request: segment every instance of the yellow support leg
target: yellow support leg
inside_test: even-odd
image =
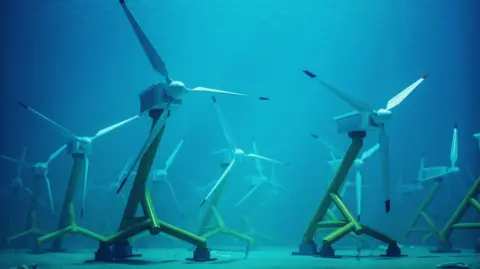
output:
[[[138,168],[118,230],[116,233],[101,240],[99,248],[95,254],[95,260],[100,261],[114,261],[142,255],[133,255],[132,248],[129,239],[148,230],[151,235],[156,235],[162,232],[170,236],[194,245],[197,247],[192,260],[197,261],[211,261],[210,253],[207,248],[206,239],[198,236],[158,219],[150,194],[146,186],[148,177],[162,137],[166,126],[165,124],[141,158]],[[162,110],[149,110],[149,116],[153,119],[152,129],[163,113],[169,113]],[[139,206],[141,207],[144,215],[143,217],[134,217]]]
[[[75,192],[76,192],[79,179],[85,170],[85,156],[82,154],[73,154],[73,167],[71,171],[70,178],[65,197],[60,217],[56,231],[50,233],[37,238],[36,245],[36,252],[41,254],[43,244],[50,240],[54,240],[52,246],[48,251],[53,252],[62,252],[65,250],[62,248],[63,236],[69,234],[79,234],[98,241],[103,240],[103,236],[78,226],[76,223],[76,217],[74,209],[74,204]]]
[[[226,226],[220,213],[217,206],[226,184],[228,178],[225,178],[220,184],[212,195],[211,199],[207,203],[205,206],[205,212],[202,219],[201,218],[200,226],[197,233],[207,239],[221,234],[228,235],[233,237],[247,242],[247,251],[252,248],[254,243],[254,239],[250,236],[246,234],[231,229]],[[225,170],[229,163],[222,163],[222,169]],[[211,225],[212,217],[215,219],[216,225]]]
[[[429,193],[425,198],[419,207],[412,220],[410,224],[402,236],[403,240],[407,240],[408,235],[415,232],[427,233],[422,239],[422,244],[426,244],[427,240],[436,234],[440,234],[440,229],[436,226],[434,222],[428,214],[427,209],[430,204],[440,188],[444,178],[440,178],[435,180],[431,189]],[[427,228],[419,229],[415,228],[421,218],[423,218],[429,227]]]
[[[480,203],[475,199],[480,193],[480,176],[474,183],[472,187],[464,198],[459,205],[456,210],[453,214],[440,233],[440,240],[438,244],[436,249],[430,251],[433,253],[459,253],[459,250],[454,249],[450,241],[451,235],[455,229],[480,229],[480,223],[461,223],[460,221],[464,216],[467,210],[471,206],[476,210],[480,212]],[[477,253],[480,253],[480,239],[475,248]]]
[[[395,240],[369,227],[363,225],[356,220],[338,194],[346,179],[348,173],[359,153],[363,145],[363,140],[366,134],[364,131],[349,132],[352,142],[334,178],[330,184],[325,195],[323,197],[317,210],[309,224],[304,234],[298,252],[293,252],[292,255],[318,255],[324,257],[334,257],[335,255],[332,245],[339,240],[352,232],[358,235],[364,234],[388,244],[387,255],[385,256],[397,257],[401,256],[401,252]],[[314,241],[314,237],[317,233],[319,228],[338,228],[323,238],[323,244],[319,252],[317,246]],[[345,220],[341,221],[335,220],[335,217],[331,211],[332,203],[340,212]],[[321,221],[325,218],[329,218],[331,221]]]
[[[36,212],[40,190],[41,184],[45,180],[41,177],[37,177],[37,175],[34,179],[32,190],[32,196],[30,202],[28,214],[27,218],[26,229],[21,232],[11,236],[11,237],[7,238],[7,245],[14,241],[28,236],[34,236],[35,241],[37,238],[45,233],[37,227],[37,217]],[[32,251],[35,251],[35,247],[34,245]]]
[[[269,236],[254,229],[254,228],[250,220],[247,216],[248,215],[244,215],[243,218],[245,224],[247,228],[246,234],[252,237],[252,238],[259,237],[269,241],[273,239]]]

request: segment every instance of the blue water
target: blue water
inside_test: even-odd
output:
[[[171,76],[191,86],[203,86],[269,97],[265,102],[226,96],[217,97],[239,146],[251,151],[251,140],[254,136],[262,153],[292,164],[276,170],[278,181],[290,189],[290,196],[279,196],[263,209],[251,214],[257,226],[272,236],[276,245],[293,245],[298,243],[332,176],[328,167],[329,153],[309,135],[314,132],[345,151],[350,143],[346,135],[337,134],[333,117],[352,110],[348,105],[304,75],[301,70],[311,70],[327,81],[378,108],[383,107],[390,98],[424,74],[431,75],[395,111],[395,117],[387,128],[391,138],[392,190],[394,194],[401,173],[407,183],[415,179],[421,155],[425,155],[427,166],[448,165],[452,127],[458,123],[460,176],[446,181],[436,202],[431,209],[440,226],[444,224],[472,184],[464,169],[468,168],[477,177],[479,173],[479,148],[472,134],[480,132],[478,116],[480,5],[476,0],[457,1],[412,0],[398,1],[282,1],[264,0],[258,1],[129,0],[128,5],[166,63]],[[117,1],[84,0],[62,1],[5,0],[2,5],[0,123],[2,131],[0,154],[18,158],[24,145],[28,145],[27,161],[34,162],[43,160],[66,141],[58,132],[16,104],[21,100],[79,135],[92,135],[98,130],[139,113],[138,93],[162,78],[151,67]],[[156,202],[159,217],[189,230],[196,221],[201,200],[183,180],[188,180],[200,186],[220,177],[219,161],[210,153],[227,146],[208,93],[191,93],[186,96],[183,105],[171,115],[155,163],[160,168],[183,135],[187,138],[168,174],[188,219],[183,219],[178,215],[165,185],[161,186],[162,199]],[[115,171],[121,169],[129,157],[135,157],[147,136],[150,120],[144,117],[96,141],[90,161],[90,184],[108,184],[116,179]],[[373,187],[364,190],[364,222],[396,237],[405,226],[427,190],[417,195],[397,198],[388,217],[384,212],[380,184],[379,157],[375,154],[364,166],[364,183]],[[245,160],[233,170],[222,201],[227,221],[241,228],[240,213],[250,212],[269,189],[260,190],[247,205],[239,209],[232,206],[248,190],[249,184],[244,178],[254,171],[253,161]],[[71,166],[71,158],[63,154],[50,167],[55,208],[59,213]],[[2,231],[8,230],[7,216],[13,213],[19,228],[24,222],[28,197],[13,202],[5,195],[0,206]],[[115,229],[124,204],[106,195],[91,195],[100,209],[107,210]],[[87,208],[82,225],[106,234],[112,232],[99,224],[98,218],[105,215],[95,211]],[[17,169],[9,162],[0,162],[1,184],[5,187],[15,175]],[[40,224],[47,232],[56,226],[47,209],[39,209]],[[457,241],[468,247],[478,236],[478,231],[459,233]],[[376,133],[370,133],[365,140],[366,148],[376,143]],[[347,191],[347,201],[354,202],[354,187]],[[23,174],[27,184],[31,179],[31,174],[26,169]],[[466,217],[478,220],[480,215],[472,212]],[[78,239],[83,244],[94,246],[90,240]],[[76,200],[80,203],[81,185]],[[46,196],[42,195],[42,202],[48,204]]]

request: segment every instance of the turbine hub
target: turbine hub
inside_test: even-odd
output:
[[[167,171],[163,170],[157,170],[155,174],[157,176],[167,176],[168,172],[167,174]]]
[[[33,165],[33,172],[35,176],[46,176],[48,172],[48,164],[46,163],[37,163]]]
[[[167,95],[172,98],[176,100],[181,99],[187,93],[187,89],[184,83],[180,81],[171,81],[167,89]]]
[[[236,156],[240,155],[244,155],[246,153],[241,149],[237,148],[236,150],[235,148],[234,155]]]
[[[364,161],[360,159],[355,159],[354,164],[353,164],[355,168],[359,169],[364,163]]]
[[[380,109],[376,111],[375,112],[372,116],[372,119],[374,123],[378,125],[383,125],[385,122],[389,121],[392,116],[392,112],[388,110],[384,109]]]
[[[452,173],[457,173],[461,170],[457,167],[455,166],[453,167],[451,167],[449,172]]]

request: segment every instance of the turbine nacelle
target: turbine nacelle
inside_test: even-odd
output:
[[[188,90],[183,82],[179,81],[172,81],[168,86],[166,90],[166,94],[171,98],[176,100],[180,100],[188,91]]]
[[[47,175],[48,173],[48,164],[46,163],[37,163],[32,165],[32,168],[34,176],[39,176],[43,177]]]
[[[240,157],[244,155],[245,155],[245,154],[244,150],[240,149],[241,148],[236,148],[234,151],[235,158],[236,157]]]
[[[337,130],[340,134],[344,133],[348,133],[356,131],[374,131],[378,129],[381,122],[386,120],[383,116],[379,116],[372,111],[354,111],[333,118],[337,125]]]
[[[166,109],[168,105],[170,109],[171,108],[179,107],[182,103],[182,99],[175,98],[175,88],[179,87],[178,85],[173,87],[174,89],[172,91],[170,86],[164,83],[158,83],[150,86],[139,94],[140,102],[140,114],[146,113],[151,110],[158,109]]]
[[[353,164],[353,167],[357,169],[359,169],[363,166],[364,162],[363,160],[357,158],[357,160],[356,158]]]
[[[168,172],[164,170],[156,170],[155,172],[155,176],[159,177],[162,176],[167,176],[168,174]]]
[[[478,141],[478,146],[480,150],[480,133],[475,134],[473,135]]]
[[[392,112],[386,109],[380,109],[376,111],[375,110],[371,117],[373,123],[374,123],[377,125],[383,125],[387,122],[391,120],[392,116]]]
[[[451,168],[447,171],[450,173],[455,174],[459,172],[460,172],[460,171],[459,167],[453,166],[455,167],[449,167]]]
[[[70,155],[77,154],[89,156],[91,154],[92,150],[92,138],[90,137],[76,137],[76,138],[69,142],[67,146],[67,153]]]

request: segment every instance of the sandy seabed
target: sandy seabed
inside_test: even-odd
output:
[[[293,268],[318,269],[322,268],[326,269],[343,268],[341,269],[358,268],[396,269],[435,269],[439,264],[460,262],[470,264],[470,268],[480,269],[480,254],[476,254],[471,250],[463,250],[458,254],[430,254],[427,248],[414,248],[404,249],[402,253],[409,256],[400,258],[388,258],[379,256],[384,252],[380,250],[364,250],[359,257],[357,251],[351,250],[337,250],[336,255],[344,255],[343,257],[334,259],[317,257],[292,256],[290,252],[295,251],[295,246],[290,249],[284,248],[277,248],[252,250],[246,260],[244,251],[236,250],[226,250],[213,252],[218,261],[202,263],[190,262],[185,259],[192,257],[192,252],[183,248],[159,249],[137,249],[143,256],[139,258],[134,258],[121,262],[112,263],[86,262],[93,259],[94,249],[83,249],[65,253],[28,254],[23,250],[9,250],[0,254],[0,268],[4,269],[25,264],[37,264],[39,269],[74,269],[127,268],[156,268],[181,269],[185,268],[204,269],[211,268],[220,269],[224,268],[235,269],[250,269],[259,268],[272,269]]]

